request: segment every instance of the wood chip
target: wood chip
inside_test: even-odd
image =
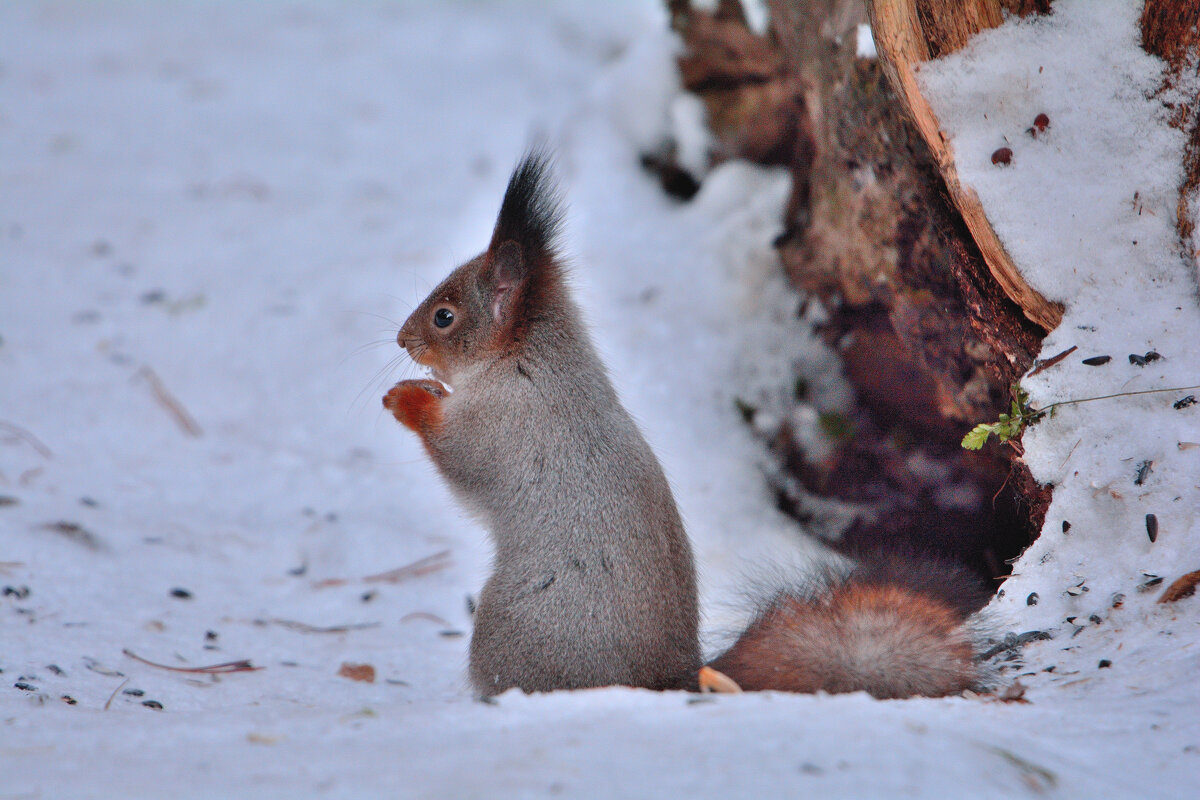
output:
[[[253,731],[247,734],[246,739],[248,743],[271,746],[279,743],[283,738],[278,735],[261,733]]]
[[[1200,584],[1200,569],[1186,574],[1172,582],[1159,598],[1158,603],[1171,603],[1191,596],[1195,593],[1197,585]]]
[[[1073,346],[1048,359],[1035,361],[1035,368],[1026,377],[1031,377],[1040,373],[1056,365],[1065,359],[1069,355],[1077,350],[1077,346]]]
[[[1019,703],[1028,704],[1030,701],[1025,698],[1027,687],[1017,680],[996,695],[996,699],[1001,702],[1008,703]]]
[[[369,664],[356,664],[348,662],[344,662],[338,671],[338,675],[352,680],[361,682],[374,683],[376,674],[373,666]]]

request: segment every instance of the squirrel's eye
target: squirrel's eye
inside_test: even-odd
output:
[[[454,315],[452,311],[447,308],[439,308],[435,313],[433,318],[435,326],[441,328],[445,328],[451,325],[454,320]]]

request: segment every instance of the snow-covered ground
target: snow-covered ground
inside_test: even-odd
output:
[[[568,241],[581,298],[620,391],[664,461],[698,551],[709,631],[735,626],[737,583],[759,563],[804,562],[821,551],[773,509],[733,402],[779,365],[747,360],[749,339],[804,335],[769,319],[789,304],[772,288],[770,244],[787,191],[786,176],[732,164],[715,171],[692,204],[671,202],[638,167],[637,152],[663,134],[675,96],[670,37],[658,3],[495,4],[4,3],[0,18],[0,588],[0,798],[154,796],[791,796],[1188,796],[1200,771],[1197,598],[1163,607],[1135,588],[1143,570],[1168,579],[1197,567],[1197,450],[1179,450],[1176,441],[1200,441],[1198,407],[1173,412],[1168,394],[1066,408],[1025,437],[1038,476],[1063,482],[1047,524],[1075,523],[1069,536],[1040,541],[993,612],[1004,631],[1054,626],[1056,639],[1029,648],[1026,704],[963,698],[878,702],[863,696],[694,696],[611,689],[475,702],[466,687],[467,595],[480,587],[488,556],[483,533],[457,510],[413,439],[378,408],[381,392],[411,369],[395,360],[395,324],[447,270],[485,245],[508,171],[530,139],[544,135],[557,150],[571,205]],[[1143,205],[1137,260],[1116,241],[1113,203],[1074,224],[1108,238],[1069,267],[1079,275],[1044,292],[1068,300],[1068,319],[1046,348],[1112,352],[1115,389],[1198,383],[1196,288],[1170,237],[1172,174],[1134,171]],[[1037,403],[1114,388],[1073,358],[1029,383]],[[215,676],[154,668],[124,654],[184,668],[248,659],[261,670]],[[1074,165],[1071,115],[1050,104],[1054,146]],[[1054,68],[1048,54],[1040,79],[1062,91],[1096,76]],[[1114,49],[1131,47],[1132,14],[1112,3]],[[393,581],[366,579],[429,557],[430,571]],[[1162,160],[1177,154],[1179,139],[1146,120]],[[1096,100],[1152,114],[1137,91]],[[373,665],[374,683],[338,676],[345,663]],[[1154,348],[1165,357],[1139,370],[1124,358]],[[1157,66],[1144,59],[1124,75],[1151,82]],[[1161,522],[1154,545],[1137,525],[1152,511]],[[1131,486],[1139,461],[1156,462],[1144,486]],[[1081,192],[1097,184],[1086,170],[1066,175]],[[1031,179],[1019,148],[1010,180]],[[1063,21],[1088,3],[1059,1]],[[1081,578],[1092,592],[1065,594]]]

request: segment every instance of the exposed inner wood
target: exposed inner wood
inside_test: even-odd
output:
[[[1048,300],[1027,284],[988,220],[977,195],[960,181],[952,150],[931,107],[920,91],[914,69],[917,65],[960,48],[978,31],[1001,24],[1002,18],[999,0],[868,0],[867,7],[881,64],[909,117],[925,141],[940,171],[950,194],[995,280],[1030,319],[1047,331],[1057,327],[1062,318],[1062,305]]]

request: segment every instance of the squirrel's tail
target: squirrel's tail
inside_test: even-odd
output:
[[[984,679],[977,658],[976,636],[967,619],[986,602],[986,592],[967,571],[952,564],[900,556],[882,556],[860,564],[842,578],[829,577],[801,590],[780,591],[761,606],[756,617],[732,647],[709,665],[747,690],[775,690],[808,693],[819,691],[834,693],[865,691],[878,699],[901,698],[918,695],[936,697],[979,688]]]

